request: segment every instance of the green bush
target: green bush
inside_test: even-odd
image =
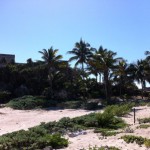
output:
[[[114,136],[120,133],[121,132],[117,132],[115,131],[110,129],[100,128],[101,129],[96,129],[95,128],[94,133],[101,133],[103,137],[104,136]]]
[[[139,145],[145,144],[144,143],[146,139],[140,136],[126,135],[121,137],[126,143],[134,143],[135,142]]]
[[[93,113],[83,116],[74,118],[73,121],[74,123],[87,127],[91,127],[106,128],[111,128],[115,129],[124,127],[125,125],[124,121],[121,119],[116,117],[111,114],[105,113],[106,112],[102,113]]]
[[[28,131],[21,130],[17,132],[15,132],[1,136],[0,139],[0,149],[4,150],[17,149],[26,149],[30,150],[41,149],[45,148],[47,146],[52,146],[54,148],[62,148],[68,146],[68,140],[63,138],[62,138],[60,134],[50,134],[44,129],[40,127],[32,129],[31,129]]]
[[[144,128],[145,129],[150,127],[150,124],[142,124],[136,128]]]
[[[106,107],[105,112],[109,113],[115,116],[123,116],[129,113],[131,110],[134,104],[133,103],[129,103],[129,104],[118,105],[114,105],[108,106]]]
[[[18,98],[14,99],[8,102],[6,106],[10,107],[14,109],[18,109],[25,110],[39,108],[48,107],[49,103],[48,100],[44,99],[42,99],[28,95],[29,96],[25,96]]]
[[[150,139],[146,139],[144,143],[144,145],[148,148],[150,148]]]
[[[140,124],[143,123],[150,123],[150,118],[141,118],[143,119],[138,119],[138,120]]]

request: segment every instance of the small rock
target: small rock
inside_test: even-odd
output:
[[[46,147],[42,150],[52,150],[54,149],[50,146]]]

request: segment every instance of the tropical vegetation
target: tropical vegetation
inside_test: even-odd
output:
[[[150,82],[150,52],[148,51],[145,52],[145,59],[139,60],[133,63],[128,63],[126,59],[117,55],[117,53],[107,49],[101,46],[97,49],[92,47],[88,42],[86,42],[81,38],[80,41],[75,43],[74,49],[68,51],[68,55],[70,55],[70,60],[64,60],[62,55],[58,54],[59,50],[52,47],[52,46],[48,49],[44,49],[38,52],[41,56],[42,60],[39,60],[35,62],[32,61],[32,58],[28,58],[26,63],[8,63],[5,61],[3,61],[3,67],[0,67],[0,103],[7,103],[11,99],[20,97],[26,95],[38,96],[42,96],[47,99],[59,101],[59,102],[71,100],[81,100],[85,101],[89,99],[98,98],[104,99],[106,104],[110,104],[114,103],[113,98],[111,97],[117,96],[124,99],[128,97],[140,95],[149,97],[146,91],[146,82]],[[142,90],[139,90],[135,83],[136,82],[142,85]],[[71,62],[75,62],[75,67],[71,67]]]

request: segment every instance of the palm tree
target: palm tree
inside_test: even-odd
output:
[[[122,89],[123,89],[125,84],[128,80],[127,74],[128,70],[128,65],[126,61],[127,60],[122,59],[122,61],[121,59],[113,72],[114,76],[114,80],[117,80],[119,85],[119,92],[121,98],[122,93]]]
[[[147,59],[150,64],[150,51],[146,51],[145,54],[147,56],[146,59],[146,61]]]
[[[55,49],[54,51],[53,47],[49,47],[51,48],[47,50],[45,49],[44,48],[41,52],[40,50],[39,53],[42,54],[42,58],[47,66],[48,72],[48,78],[50,85],[50,89],[52,96],[53,94],[53,89],[52,84],[53,86],[52,81],[53,83],[54,74],[56,73],[58,65],[60,61],[61,58],[62,60],[62,55],[57,55],[58,49]]]
[[[136,82],[137,81],[140,85],[141,83],[142,89],[142,98],[143,100],[143,95],[145,87],[146,87],[146,83],[148,71],[148,62],[145,60],[137,60],[137,63],[136,64],[132,64],[131,63],[130,68],[132,68],[132,75]]]
[[[101,45],[100,48],[95,52],[97,53],[93,56],[93,60],[95,64],[96,69],[100,71],[98,72],[103,74],[105,88],[105,92],[107,103],[110,103],[110,79],[109,81],[110,77],[110,74],[112,70],[113,68],[114,70],[115,64],[119,58],[114,58],[116,55],[116,53],[110,50],[104,49],[103,48]]]
[[[89,43],[84,43],[86,42],[81,39],[80,40],[80,41],[81,42],[76,42],[75,44],[75,48],[74,48],[70,51],[68,51],[69,54],[73,54],[75,56],[73,56],[68,60],[70,61],[77,60],[75,64],[75,67],[80,64],[82,65],[82,70],[84,73],[84,64],[86,64],[88,62],[92,55],[92,53],[94,50],[94,48],[91,48]]]

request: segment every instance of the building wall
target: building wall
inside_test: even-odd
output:
[[[4,63],[8,63],[15,62],[15,55],[7,54],[0,54],[0,64],[2,64],[5,59],[6,62]]]

